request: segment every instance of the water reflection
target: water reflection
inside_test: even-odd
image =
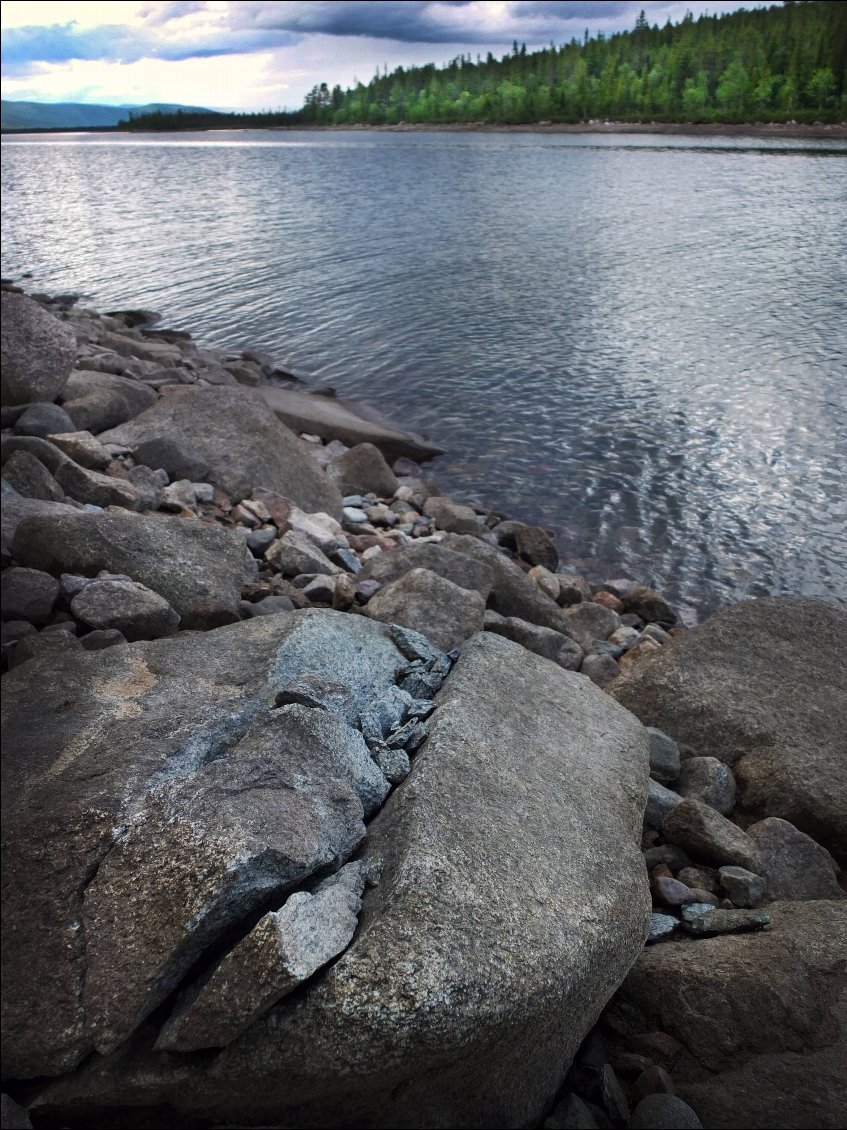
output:
[[[651,581],[683,603],[706,611],[734,597],[792,590],[824,595],[847,592],[847,544],[842,473],[847,425],[845,398],[845,148],[830,143],[670,138],[512,134],[217,134],[159,139],[80,137],[3,146],[4,274],[33,270],[37,287],[83,290],[105,306],[140,304],[158,308],[214,345],[259,344],[273,351],[285,366],[376,405],[449,446],[438,476],[453,491],[554,527],[567,560],[595,575],[627,571]]]

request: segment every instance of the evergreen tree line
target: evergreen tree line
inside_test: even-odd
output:
[[[838,121],[847,116],[847,3],[842,0],[789,0],[783,6],[693,17],[689,12],[679,25],[651,26],[642,11],[633,30],[606,37],[601,34],[531,52],[517,42],[505,57],[461,55],[445,66],[399,67],[346,90],[323,83],[312,88],[301,111],[221,115],[185,113],[144,115],[124,124],[130,128],[161,129],[236,126],[481,123],[518,124],[598,120],[679,122]]]

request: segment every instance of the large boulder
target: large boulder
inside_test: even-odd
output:
[[[48,512],[24,519],[17,526],[11,553],[20,564],[42,570],[54,576],[69,573],[92,577],[102,570],[128,576],[164,598],[182,616],[187,616],[195,607],[212,600],[230,611],[237,611],[240,600],[245,549],[243,540],[235,531],[194,520],[148,516],[118,510],[98,513],[78,511],[59,514]]]
[[[197,452],[209,464],[208,479],[236,502],[249,496],[255,488],[268,488],[290,499],[306,511],[323,511],[340,518],[341,496],[338,489],[294,434],[278,420],[256,392],[239,386],[210,388],[178,387],[174,386],[152,407],[127,423],[100,435],[101,441],[123,444],[135,450],[146,441],[164,437],[181,443]]]
[[[370,826],[362,858],[378,883],[365,897],[354,943],[317,979],[277,1005],[218,1053],[163,1054],[152,1050],[163,1020],[157,1016],[124,1051],[91,1061],[70,1078],[54,1082],[38,1099],[38,1112],[62,1125],[142,1125],[152,1117],[173,1125],[436,1127],[512,1127],[538,1124],[580,1042],[642,947],[650,905],[638,845],[647,769],[647,738],[634,719],[588,682],[500,638],[481,634],[467,643],[438,700],[428,739],[412,770]]]
[[[847,860],[847,760],[844,756],[844,737],[847,729],[847,610],[836,603],[801,597],[777,597],[745,602],[728,608],[695,629],[682,633],[643,664],[636,665],[614,683],[612,694],[646,723],[660,728],[696,754],[714,757],[733,768],[738,788],[738,807],[750,817],[776,816],[785,819],[829,849],[843,866]]]
[[[493,574],[491,567],[464,553],[458,553],[435,542],[417,541],[396,548],[373,557],[364,563],[359,576],[359,580],[375,580],[384,585],[389,584],[414,569],[426,569],[462,588],[477,591],[485,602],[492,588]]]
[[[11,559],[13,542],[18,526],[26,517],[40,517],[49,519],[78,514],[78,508],[65,503],[41,500],[22,496],[15,491],[4,489],[0,511],[0,544],[4,566]]]
[[[126,404],[124,419],[128,420],[154,405],[158,399],[155,390],[138,380],[114,374],[90,370],[73,370],[63,390],[63,399],[67,404],[75,403],[102,389],[118,394]],[[68,409],[70,416],[75,419],[73,410]]]
[[[348,858],[365,834],[363,819],[387,792],[388,785],[347,717],[298,706],[273,707],[280,690],[305,674],[336,680],[349,689],[344,706],[353,716],[391,685],[404,662],[384,627],[359,617],[309,611],[250,620],[208,633],[46,657],[4,675],[3,884],[4,1070],[7,1076],[27,1077],[66,1072],[97,1046],[102,1052],[119,1044],[176,988],[198,959],[258,910],[315,874]]]
[[[847,902],[819,901],[775,904],[770,907],[771,927],[760,933],[666,942],[647,948],[635,964],[621,990],[621,997],[642,1012],[647,1028],[670,1034],[684,1048],[673,1074],[681,1096],[691,1104],[706,1126],[767,1128],[842,1127],[847,1098],[845,1006],[843,977],[847,953]]]
[[[388,623],[396,623],[419,632],[445,652],[461,646],[466,639],[482,630],[484,621],[484,601],[478,592],[462,588],[426,569],[415,568],[384,587],[372,597],[365,609],[367,616]]]
[[[59,395],[70,373],[76,354],[76,339],[70,328],[29,297],[4,290],[0,296],[2,304],[2,320],[0,324],[0,390],[3,406],[52,401]]]

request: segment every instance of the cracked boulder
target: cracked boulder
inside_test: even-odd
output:
[[[836,603],[804,597],[772,597],[735,604],[661,648],[648,663],[635,665],[613,685],[612,695],[647,724],[661,729],[696,755],[713,757],[732,768],[737,784],[737,806],[749,818],[780,817],[826,847],[843,867],[847,862],[847,760],[844,756],[844,736],[847,731],[847,664],[844,660],[847,631],[847,609]]]
[[[642,948],[651,907],[639,844],[648,769],[648,736],[634,718],[588,681],[487,632],[468,641],[438,698],[428,737],[410,773],[371,823],[361,859],[379,880],[366,894],[353,943],[329,967],[262,1015],[220,1051],[167,1055],[153,1049],[164,1019],[148,1024],[131,1044],[50,1085],[38,1099],[39,1114],[65,1126],[141,1126],[163,1116],[169,1125],[327,1127],[501,1127],[537,1125],[548,1109],[573,1054]]]
[[[297,438],[273,413],[258,395],[241,387],[192,388],[174,386],[152,406],[130,421],[101,435],[101,442],[124,444],[135,451],[145,442],[165,438],[190,447],[208,463],[208,480],[236,502],[248,496],[257,488],[264,488],[280,493],[307,512],[322,511],[340,518],[341,498],[339,490]]]
[[[122,1044],[140,1023],[178,988],[186,975],[219,939],[275,899],[277,905],[319,870],[333,869],[347,860],[365,835],[364,820],[387,793],[389,785],[369,755],[362,736],[340,713],[298,705],[273,708],[280,689],[306,675],[344,682],[350,692],[343,708],[355,717],[375,696],[392,686],[405,661],[382,625],[340,613],[306,611],[241,622],[209,633],[189,634],[98,651],[53,654],[4,676],[3,711],[3,1058],[6,1075],[21,1078],[68,1072],[95,1048],[103,1053]]]

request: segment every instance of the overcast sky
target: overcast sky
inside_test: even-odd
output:
[[[4,0],[2,7],[2,97],[25,100],[136,104],[158,101],[222,108],[298,108],[306,91],[319,81],[346,86],[371,79],[377,67],[445,62],[463,52],[502,55],[515,39],[533,48],[579,36],[632,28],[641,7],[652,24],[680,20],[688,8],[696,15],[767,5],[768,0],[711,0],[707,3],[633,0],[401,0],[319,0],[313,3],[296,0],[121,0],[86,2],[69,0]]]

